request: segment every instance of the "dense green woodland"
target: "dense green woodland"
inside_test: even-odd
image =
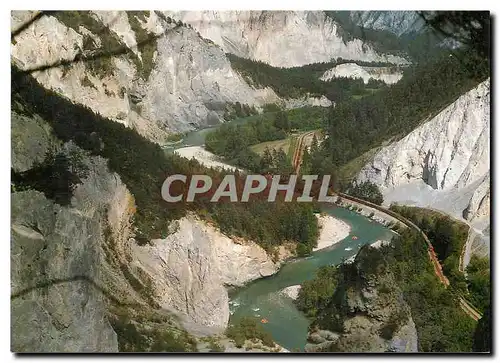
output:
[[[257,87],[271,87],[280,97],[287,98],[299,98],[308,94],[312,96],[320,96],[324,95],[332,101],[337,102],[347,99],[353,96],[363,96],[371,94],[374,91],[385,87],[385,83],[381,81],[371,79],[366,85],[361,78],[354,79],[345,77],[335,78],[329,81],[321,81],[320,78],[324,72],[340,64],[353,62],[360,65],[379,66],[394,66],[386,63],[372,62],[348,61],[340,58],[336,61],[321,63],[316,63],[299,67],[283,68],[285,67],[273,67],[266,63],[238,57],[232,54],[226,54],[231,63],[231,67],[241,74],[247,81],[248,83]]]
[[[274,348],[275,344],[272,338],[271,334],[265,331],[260,323],[255,317],[244,317],[236,322],[231,324],[226,330],[226,334],[229,338],[234,340],[236,347],[242,348],[246,340],[252,340],[257,339],[261,341],[266,346]]]
[[[412,230],[405,230],[400,237],[394,239],[391,248],[386,248],[393,252],[388,255],[389,262],[394,264],[392,268],[403,285],[406,301],[410,304],[412,311],[412,316],[417,328],[419,340],[419,350],[438,352],[443,351],[447,352],[472,351],[472,337],[476,324],[473,320],[460,309],[457,296],[453,293],[452,289],[446,289],[439,281],[435,275],[433,267],[428,257],[426,245],[421,236]]]
[[[368,201],[378,205],[381,205],[383,202],[383,196],[377,185],[369,181],[364,181],[366,182],[352,184],[347,191],[348,194]]]
[[[324,266],[317,271],[313,279],[306,281],[302,284],[296,301],[296,305],[298,309],[305,313],[306,316],[312,319],[316,318],[319,312],[326,308],[331,301],[332,293],[337,286],[338,278],[338,271],[336,266]]]
[[[298,243],[297,252],[301,254],[309,253],[316,244],[318,228],[312,206],[301,203],[283,203],[280,195],[275,203],[266,203],[256,200],[249,203],[210,203],[208,198],[200,198],[194,203],[167,203],[161,197],[161,187],[167,176],[174,174],[209,174],[214,180],[214,187],[223,178],[224,174],[215,170],[202,167],[196,160],[188,160],[175,155],[166,155],[160,146],[151,142],[133,130],[96,114],[84,106],[75,104],[38,84],[33,77],[23,74],[13,65],[12,70],[12,91],[11,106],[14,111],[29,116],[38,114],[50,124],[56,136],[64,142],[72,140],[78,146],[94,155],[99,155],[107,159],[110,170],[117,173],[134,196],[137,209],[133,222],[136,229],[136,239],[141,243],[147,243],[152,239],[165,237],[168,233],[168,226],[170,222],[183,216],[191,210],[220,226],[223,231],[252,239],[271,252],[284,241],[293,241]],[[60,157],[50,157],[47,161],[32,171],[19,174],[13,173],[13,190],[30,187],[41,191],[48,197],[65,204],[70,201],[72,191],[82,176],[68,173],[66,168],[70,165],[78,165]],[[238,175],[237,186],[241,189],[244,182],[242,177]],[[186,193],[186,187],[178,192]],[[47,184],[47,180],[57,181]],[[283,226],[294,226],[287,229]]]
[[[480,257],[473,255],[466,269],[467,275],[468,297],[471,303],[484,314],[484,313],[489,307],[491,300],[491,285],[490,278],[491,274],[490,269],[490,259],[486,257]]]
[[[207,135],[205,141],[206,149],[217,155],[224,157],[229,163],[240,166],[247,170],[262,173],[269,172],[279,174],[286,174],[293,171],[290,158],[282,149],[277,152],[268,151],[262,158],[249,147],[262,142],[284,139],[293,131],[313,130],[321,128],[324,124],[325,109],[321,107],[307,107],[285,111],[279,109],[232,122],[224,124]]]
[[[408,70],[400,82],[361,99],[351,99],[337,104],[334,108],[330,108],[329,114],[326,118],[327,125],[326,130],[328,136],[321,146],[320,155],[331,164],[337,168],[377,146],[391,138],[400,138],[413,130],[424,121],[435,115],[463,94],[476,86],[489,77],[489,61],[478,59],[474,54],[465,50],[459,50],[444,55],[434,62],[416,66]],[[346,186],[349,181],[340,177]],[[313,172],[322,172],[317,170]]]
[[[469,228],[467,224],[451,218],[439,212],[422,208],[392,205],[390,209],[400,214],[409,219],[422,229],[423,232],[428,236],[443,267],[443,272],[449,279],[454,290],[458,291],[466,297],[479,311],[484,311],[491,299],[490,292],[490,274],[489,259],[473,256],[467,268],[467,278],[458,270],[461,253],[468,238]]]

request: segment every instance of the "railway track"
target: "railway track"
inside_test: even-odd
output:
[[[388,209],[367,201],[338,192],[336,194],[345,199],[349,200],[374,208],[395,218],[409,228],[411,227],[419,233],[426,243],[429,257],[434,269],[435,274],[441,283],[447,287],[451,286],[449,280],[444,274],[440,263],[435,252],[431,242],[425,233],[414,223],[408,219]],[[298,138],[292,161],[293,166],[296,174],[299,172],[303,154],[304,146],[304,138],[314,132],[314,131],[303,134]],[[476,321],[480,319],[482,316],[472,305],[459,294],[455,293],[457,295],[461,309],[470,317]],[[462,265],[462,255],[460,260],[460,265]]]
[[[338,192],[336,194],[345,199],[349,200],[374,208],[395,218],[406,226],[414,229],[419,233],[420,233],[427,245],[429,258],[434,268],[434,272],[442,284],[447,288],[450,284],[448,278],[444,275],[441,264],[440,264],[433,247],[429,239],[426,235],[416,224],[404,217],[390,210],[375,204],[356,197],[354,197]],[[479,320],[482,316],[465,298],[458,293],[454,292],[458,299],[461,309],[470,317],[475,320]]]
[[[297,140],[297,145],[296,145],[292,159],[292,164],[296,175],[299,173],[303,155],[303,152],[306,146],[304,140],[307,137],[314,134],[315,131],[310,131],[299,136]]]

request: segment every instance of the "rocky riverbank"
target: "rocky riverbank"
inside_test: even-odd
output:
[[[292,299],[292,300],[296,300],[298,297],[299,292],[301,288],[301,285],[291,285],[293,286],[289,286],[281,290],[280,293],[282,293],[286,295]]]
[[[229,170],[234,171],[234,170],[243,171],[242,169],[232,166],[221,161],[219,159],[216,155],[208,151],[200,146],[192,146],[178,149],[175,152],[179,155],[188,159],[194,158],[198,161],[203,165],[207,167],[211,167],[225,169]]]
[[[335,203],[337,205],[341,207],[346,208],[357,213],[369,218],[376,222],[381,224],[385,226],[389,226],[391,224],[397,224],[399,221],[395,218],[379,210],[358,202],[341,198],[340,196]]]
[[[348,236],[352,228],[345,222],[341,220],[328,215],[317,215],[317,216],[320,229],[320,234],[318,240],[317,247],[314,248],[313,251],[317,251],[331,246],[339,242]]]

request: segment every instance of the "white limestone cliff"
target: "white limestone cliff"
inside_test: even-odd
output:
[[[466,209],[464,209],[463,216],[466,220],[473,221],[485,217],[489,217],[490,211],[490,190],[491,186],[490,181],[490,173],[489,171],[481,181],[479,185],[474,191],[472,196]]]
[[[240,286],[249,281],[273,274],[278,270],[278,265],[274,263],[261,247],[250,241],[236,241],[226,236],[216,229],[193,216],[188,216],[172,224],[175,231],[166,238],[152,241],[151,245],[143,246],[132,245],[133,268],[139,268],[151,277],[155,298],[162,307],[182,314],[189,324],[201,325],[212,328],[219,332],[225,328],[229,319],[229,302],[226,286]]]
[[[317,107],[328,107],[332,106],[332,101],[327,98],[328,97],[324,96],[318,97],[305,96],[301,98],[296,98],[283,100],[282,105],[287,109],[299,108],[304,107],[310,106]]]
[[[463,95],[437,115],[413,131],[402,139],[380,150],[375,156],[372,161],[363,167],[358,176],[359,181],[370,180],[385,189],[398,187],[416,180],[423,180],[434,189],[446,190],[465,187],[482,177],[489,171],[490,111],[490,89],[489,80],[482,83],[475,88]]]
[[[476,231],[480,233],[489,225],[490,203],[490,81],[486,80],[473,89],[464,94],[434,117],[420,126],[400,140],[382,148],[369,163],[364,166],[357,176],[357,182],[368,180],[377,184],[384,195],[384,204],[388,205],[393,202],[437,209],[469,222]],[[483,240],[484,245],[488,245],[489,237],[485,233]]]
[[[161,143],[169,133],[186,131],[222,122],[226,105],[238,102],[259,108],[265,103],[278,103],[290,108],[312,105],[327,107],[332,103],[326,97],[281,100],[271,88],[256,89],[248,85],[240,75],[232,69],[224,52],[231,52],[240,56],[262,60],[276,66],[293,66],[325,61],[340,57],[354,60],[391,62],[395,64],[406,64],[406,60],[398,56],[381,54],[358,38],[344,42],[339,34],[341,28],[321,11],[242,11],[164,12],[146,11],[138,15],[131,15],[123,11],[90,11],[85,14],[93,21],[80,24],[70,13],[65,21],[53,15],[43,16],[17,35],[11,45],[11,60],[22,69],[30,69],[64,60],[71,60],[81,54],[89,54],[89,38],[97,48],[102,47],[106,50],[119,46],[129,53],[110,57],[108,69],[102,75],[91,71],[89,62],[79,62],[35,72],[34,75],[42,85],[113,120],[135,129],[149,139]],[[33,12],[15,11],[11,14],[12,28],[16,28],[33,16]],[[149,51],[136,47],[140,33],[158,37]],[[178,19],[189,25],[179,25]]]
[[[425,21],[419,15],[417,11],[402,11],[354,11],[350,12],[350,16],[353,22],[362,27],[372,29],[389,31],[399,36],[403,34],[414,32],[420,32],[425,26]]]
[[[192,25],[205,38],[210,39],[223,48],[225,52],[233,53],[241,57],[263,61],[273,66],[284,67],[298,66],[318,62],[326,62],[339,57],[346,59],[372,61],[385,61],[396,64],[405,64],[409,62],[398,56],[387,54],[380,54],[374,50],[372,46],[359,39],[344,41],[339,34],[341,30],[338,24],[329,17],[322,11],[168,11],[164,14]]]
[[[56,67],[34,73],[35,78],[45,87],[52,89],[73,101],[84,105],[109,118],[133,128],[153,141],[162,141],[168,133],[185,131],[223,121],[225,104],[238,102],[258,107],[266,103],[274,103],[280,101],[272,89],[255,89],[249,86],[238,73],[233,70],[222,49],[208,40],[202,38],[191,28],[170,23],[152,11],[144,14],[144,20],[137,19],[140,27],[151,36],[158,35],[152,57],[152,69],[146,80],[141,72],[146,65],[134,63],[130,54],[111,57],[111,67],[104,76],[99,76],[90,71],[88,62],[76,62],[64,67]],[[65,25],[54,16],[47,15],[42,17],[16,36],[11,46],[12,60],[22,69],[30,69],[62,60],[72,60],[78,54],[89,52],[84,46],[85,36],[90,36],[99,47],[105,35],[80,24],[78,31]],[[114,37],[123,49],[132,51],[144,63],[146,57],[136,48],[137,38],[124,11],[96,11],[87,14],[103,26],[107,37]],[[12,29],[16,28],[33,15],[29,12],[12,12]]]

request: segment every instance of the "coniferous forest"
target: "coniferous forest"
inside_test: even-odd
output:
[[[148,140],[133,130],[99,115],[82,105],[74,104],[53,91],[45,89],[36,82],[34,78],[19,71],[16,67],[12,67],[12,110],[28,116],[39,115],[51,125],[57,137],[64,142],[71,140],[83,149],[107,159],[110,170],[118,174],[134,196],[137,209],[134,219],[137,242],[144,244],[153,239],[165,237],[168,233],[168,227],[171,221],[181,218],[190,210],[196,211],[198,215],[217,224],[223,232],[252,239],[271,253],[280,243],[293,241],[297,243],[297,254],[308,254],[316,244],[318,229],[312,206],[299,203],[283,203],[279,195],[276,203],[269,203],[258,200],[250,203],[211,203],[206,199],[201,198],[195,203],[166,203],[161,196],[161,187],[167,176],[175,174],[206,174],[212,176],[215,186],[221,181],[225,173],[204,167],[195,160],[187,160],[174,154],[167,154],[156,144]],[[45,193],[48,198],[53,198],[60,203],[67,204],[71,198],[72,191],[85,170],[75,174],[68,172],[68,166],[75,166],[79,164],[69,164],[65,158],[51,156],[44,164],[28,173],[18,174],[13,172],[13,189],[33,188]],[[238,175],[238,186],[241,190],[245,179]]]

